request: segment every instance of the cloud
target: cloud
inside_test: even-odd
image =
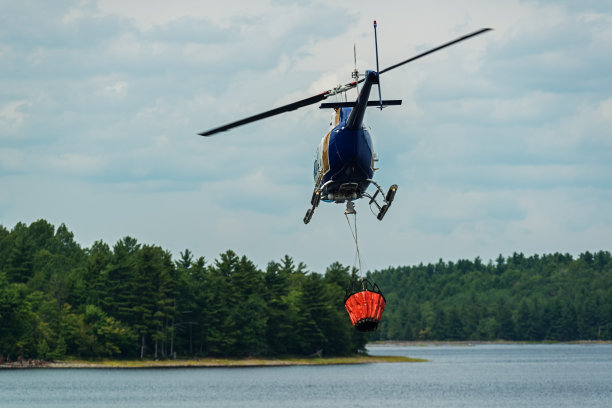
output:
[[[383,98],[403,98],[404,105],[366,114],[381,159],[376,178],[384,187],[396,182],[400,187],[395,203],[382,223],[369,215],[366,202],[358,203],[363,259],[367,268],[462,257],[496,257],[499,253],[596,250],[612,245],[610,165],[612,108],[610,70],[611,10],[601,2],[470,1],[409,5],[395,0],[382,7],[363,0],[356,3],[229,2],[222,7],[198,1],[161,2],[100,0],[45,3],[11,2],[4,5],[0,33],[0,199],[0,223],[7,226],[44,217],[57,224],[65,222],[86,245],[100,238],[112,243],[126,234],[177,251],[189,248],[210,258],[229,248],[248,255],[262,265],[287,253],[319,270],[336,260],[350,264],[355,256],[340,204],[321,205],[308,227],[301,222],[312,192],[312,164],[315,147],[327,129],[328,114],[312,106],[204,139],[196,133],[349,82],[356,42],[359,70],[374,67],[372,20],[378,19],[381,66],[389,65],[481,27],[492,26],[496,30],[383,75],[381,83]]]
[[[104,87],[104,91],[110,93],[108,94],[113,94],[120,95],[125,93],[128,84],[124,81],[120,81],[110,85]]]
[[[0,107],[0,135],[7,136],[14,133],[16,129],[18,129],[23,122],[26,115],[25,110],[31,106],[31,102],[24,100],[20,100],[16,101],[11,101]]]

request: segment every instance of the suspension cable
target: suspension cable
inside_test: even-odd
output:
[[[359,267],[360,276],[363,280],[363,272],[362,265],[359,248],[357,229],[356,212],[353,208],[352,212],[354,216],[354,232],[352,227],[348,216],[349,212],[345,210],[345,217],[356,246],[356,258],[353,266],[355,266],[356,261],[358,261]]]

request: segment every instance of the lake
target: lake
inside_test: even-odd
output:
[[[544,345],[494,344],[490,345],[449,345],[416,347],[370,346],[369,353],[379,355],[403,355],[431,360],[425,363],[383,363],[359,365],[229,368],[144,369],[90,369],[0,370],[0,407],[174,407],[500,407],[612,407],[612,344],[578,345]]]

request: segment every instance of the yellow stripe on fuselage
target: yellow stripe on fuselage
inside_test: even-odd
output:
[[[322,156],[323,164],[323,168],[322,175],[323,175],[328,172],[330,167],[329,164],[329,141],[331,132],[332,131],[328,132],[324,139],[323,144]]]
[[[328,172],[330,168],[329,161],[329,142],[331,131],[324,137],[322,156],[323,162],[323,175]],[[339,124],[340,114],[340,108],[335,108],[336,116],[335,114],[334,127],[335,127]]]

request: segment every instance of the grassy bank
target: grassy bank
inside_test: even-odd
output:
[[[425,362],[425,360],[399,356],[353,356],[351,357],[305,358],[283,358],[275,359],[253,358],[236,359],[228,358],[215,358],[164,360],[99,360],[95,361],[77,360],[72,360],[49,362],[36,366],[12,364],[3,364],[0,368],[125,368],[174,368],[219,367],[254,367],[277,366],[308,365],[330,365],[353,364]]]

